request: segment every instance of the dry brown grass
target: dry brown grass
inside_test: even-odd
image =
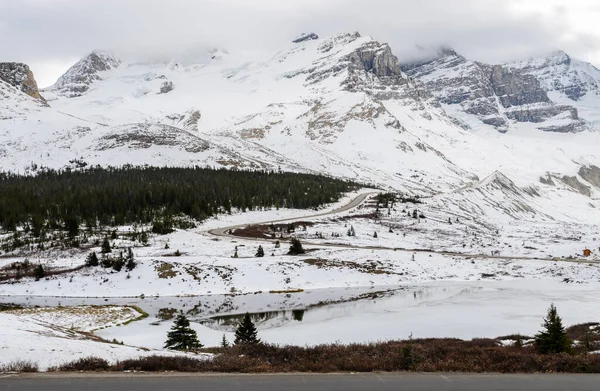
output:
[[[167,279],[176,277],[178,273],[174,269],[174,268],[173,264],[165,262],[160,262],[155,266],[155,270],[157,273],[159,278],[163,279]]]

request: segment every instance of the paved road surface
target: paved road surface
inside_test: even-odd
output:
[[[399,248],[376,246],[358,246],[346,244],[333,243],[323,242],[319,243],[303,242],[306,247],[322,247],[346,249],[362,249],[373,250],[396,251],[412,253],[426,253],[465,258],[478,258],[502,260],[538,260],[552,262],[586,263],[591,264],[600,264],[600,262],[592,260],[576,258],[568,259],[560,259],[541,257],[508,256],[479,254],[472,254],[424,249],[415,249]],[[347,204],[334,210],[300,217],[282,219],[248,224],[248,223],[219,228],[208,231],[208,233],[215,236],[232,238],[233,237],[243,240],[255,242],[264,242],[275,243],[274,239],[238,237],[227,232],[250,225],[267,225],[273,223],[300,221],[312,218],[333,215],[353,209],[365,201],[368,197],[380,192],[361,193]]]
[[[359,195],[353,199],[347,204],[336,209],[330,211],[298,217],[275,220],[271,220],[252,224],[253,225],[261,225],[291,221],[300,221],[304,219],[319,217],[337,214],[351,209],[361,204],[369,196],[377,194],[380,192],[370,192],[368,193],[364,193]],[[217,236],[225,236],[230,237],[232,236],[227,234],[227,231],[245,227],[249,225],[248,223],[214,229],[209,231],[209,234]],[[266,241],[271,241],[267,239],[264,239]],[[263,240],[261,239],[255,239],[258,240]]]
[[[113,375],[109,377],[104,375],[75,375],[26,376],[0,379],[0,391],[99,391],[103,390],[116,391],[196,391],[200,390],[213,391],[234,391],[238,390],[251,391],[324,391],[375,391],[424,390],[447,391],[451,390],[474,391],[513,391],[524,390],[533,391],[592,390],[596,391],[600,389],[600,375],[479,375],[465,374],[461,375],[441,374],[349,374],[315,375],[170,375],[163,376],[149,375]]]

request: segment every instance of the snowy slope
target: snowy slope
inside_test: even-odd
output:
[[[581,192],[591,203],[600,190],[594,175],[580,175],[600,165],[597,149],[600,139],[596,127],[598,70],[587,64],[561,57],[495,66],[470,61],[449,49],[442,50],[437,57],[422,62],[402,65],[389,47],[368,36],[352,33],[322,39],[300,40],[274,53],[231,53],[223,50],[181,55],[184,60],[156,61],[124,61],[112,54],[93,52],[74,65],[50,88],[42,92],[52,107],[23,106],[24,94],[11,93],[11,105],[2,110],[9,119],[0,121],[0,143],[4,157],[1,168],[22,171],[33,166],[61,167],[75,163],[102,164],[207,165],[229,167],[268,168],[325,173],[426,195],[443,194],[465,188],[497,171],[523,189],[539,185],[542,199],[552,191]],[[552,186],[540,183],[540,178],[554,178]],[[574,88],[581,86],[577,101],[572,99]]]

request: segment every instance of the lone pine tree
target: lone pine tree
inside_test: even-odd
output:
[[[169,349],[185,351],[196,350],[204,346],[198,340],[196,331],[191,328],[189,321],[181,310],[176,318],[170,332],[167,335],[167,340],[164,347]]]
[[[296,255],[305,254],[305,251],[300,241],[296,238],[292,238],[291,241],[291,245],[289,250],[288,255]]]
[[[541,354],[571,352],[571,340],[567,335],[562,323],[561,319],[554,304],[551,305],[542,325],[544,329],[535,336],[535,346]]]
[[[257,337],[257,329],[252,321],[249,313],[246,313],[235,333],[235,338],[234,343],[237,345],[248,345],[259,344],[261,341]]]
[[[40,264],[39,264],[35,267],[34,274],[35,278],[38,280],[45,277],[45,271],[42,265]]]
[[[86,266],[91,267],[95,267],[99,265],[99,260],[97,255],[96,252],[91,252],[86,259]]]
[[[137,264],[135,261],[133,252],[131,248],[128,248],[128,250],[125,259],[125,266],[128,271],[129,271],[133,270],[136,266]]]
[[[264,257],[265,254],[262,245],[259,245],[256,255],[256,257]]]
[[[105,237],[102,243],[101,248],[101,253],[104,254],[110,253],[112,251],[108,238]]]

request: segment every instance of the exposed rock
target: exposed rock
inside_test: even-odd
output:
[[[201,117],[201,114],[199,110],[192,110],[187,113],[187,117],[184,122],[184,128],[188,130],[198,130],[198,123]]]
[[[546,176],[548,177],[540,177],[540,179],[539,179],[541,183],[552,186],[555,186],[555,184],[550,175]]]
[[[303,33],[297,38],[292,41],[294,43],[299,43],[311,40],[315,40],[319,39],[318,35],[314,33]]]
[[[579,120],[577,109],[571,106],[559,105],[544,105],[542,106],[528,106],[524,108],[520,108],[515,110],[507,110],[505,113],[509,119],[512,119],[521,122],[527,122],[540,123],[549,118],[554,117],[563,113],[569,118],[573,120]]]
[[[195,153],[206,151],[211,147],[209,143],[177,128],[168,125],[144,123],[145,124],[132,124],[116,128],[115,131],[104,136],[97,140],[96,147],[97,151],[102,151],[122,147],[128,147],[134,149],[146,149],[156,145],[167,146],[176,146],[188,152]]]
[[[448,47],[439,50],[437,55],[430,59],[401,65],[401,69],[434,94],[441,103],[449,105],[460,105],[462,112],[477,116],[485,124],[493,126],[502,133],[510,130],[510,121],[539,123],[543,124],[550,119],[560,119],[560,123],[551,123],[538,128],[543,131],[566,132],[576,132],[587,128],[586,123],[579,118],[577,110],[573,107],[565,105],[558,105],[551,102],[545,89],[535,75],[517,67],[505,65],[489,65],[467,60]]]
[[[326,53],[330,51],[335,47],[343,46],[356,40],[362,36],[357,32],[353,32],[355,33],[350,33],[342,34],[332,37],[324,41],[318,46],[318,50],[322,53]]]
[[[381,78],[386,77],[396,76],[401,74],[398,58],[392,54],[390,47],[386,44],[380,44],[374,40],[364,45],[348,56],[348,60],[352,63],[352,65],[368,72],[372,73]]]
[[[183,114],[174,114],[166,116],[166,118],[172,121],[172,125],[182,128],[189,131],[198,131],[198,123],[201,117],[201,114],[199,110],[192,109]]]
[[[102,80],[99,73],[118,67],[122,62],[114,56],[96,51],[94,51],[79,61],[70,68],[57,81],[50,89],[61,95],[68,97],[77,97],[82,95],[89,90],[90,86],[96,81]]]
[[[580,182],[578,178],[574,176],[566,176],[566,175],[561,178],[564,183],[578,192],[589,197],[590,195],[591,197],[591,191],[589,187]]]
[[[164,81],[166,82],[163,82],[158,93],[159,94],[165,94],[170,92],[174,89],[174,85],[173,82],[169,81]]]
[[[522,75],[516,72],[512,72],[500,65],[496,65],[492,67],[491,80],[492,86],[502,105],[506,108],[528,104],[550,101],[545,91],[541,88],[538,80],[534,77],[530,75]]]
[[[28,65],[21,63],[9,62],[0,63],[0,79],[24,93],[39,101],[46,106],[48,105],[46,101],[41,95],[36,81],[33,74]]]
[[[600,168],[594,165],[588,166],[582,166],[578,173],[583,179],[591,184],[596,187],[600,189]]]
[[[497,128],[503,128],[507,126],[508,124],[505,118],[498,116],[493,116],[495,117],[485,118],[481,121],[485,124],[493,126]]]
[[[554,125],[538,127],[538,129],[546,132],[567,133],[575,133],[583,131],[589,128],[584,121],[574,121],[567,124],[559,125]]]
[[[562,51],[557,51],[546,57],[517,62],[507,65],[510,69],[518,69],[521,73],[533,75],[541,82],[542,88],[548,91],[555,91],[564,95],[573,101],[577,101],[586,95],[591,92],[600,93],[600,70],[588,63],[573,59],[566,53]]]

